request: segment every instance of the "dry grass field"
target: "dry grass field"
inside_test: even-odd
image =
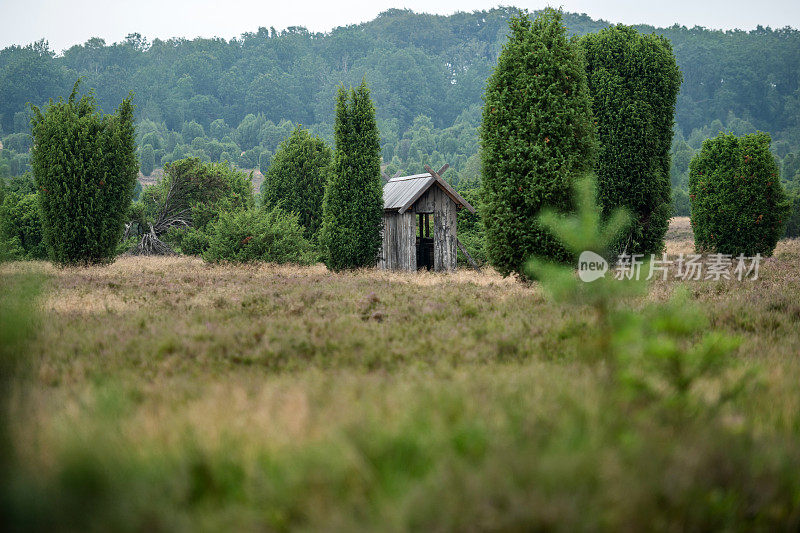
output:
[[[294,529],[573,530],[798,529],[800,516],[800,241],[783,241],[754,281],[655,282],[646,300],[629,303],[641,310],[664,304],[681,284],[701,310],[706,326],[687,340],[689,346],[710,330],[738,341],[730,354],[734,372],[752,377],[719,412],[690,411],[678,420],[609,397],[602,364],[588,364],[581,354],[595,323],[584,308],[552,302],[537,284],[526,284],[491,273],[408,274],[367,271],[331,273],[321,266],[210,266],[195,258],[121,258],[107,267],[58,269],[43,263],[0,264],[0,281],[10,283],[23,271],[43,271],[48,275],[23,373],[13,384],[10,431],[16,454],[17,521],[22,529],[175,530],[283,530]],[[693,252],[687,219],[674,219],[668,237],[668,254]],[[720,382],[708,379],[697,394],[715,394]]]

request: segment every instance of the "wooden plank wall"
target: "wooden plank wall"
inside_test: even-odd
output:
[[[384,270],[388,269],[387,257],[389,248],[389,233],[388,229],[389,221],[389,216],[384,210],[383,217],[383,222],[381,231],[382,245],[377,264],[378,269]]]
[[[455,271],[457,264],[457,207],[450,197],[438,186],[433,186],[428,192],[433,194],[434,219],[433,224],[434,254],[434,271]]]
[[[413,272],[417,270],[416,243],[416,215],[411,209],[402,215],[398,215],[398,251],[398,268]]]
[[[381,256],[378,263],[379,268],[414,271],[417,267],[416,248],[417,214],[422,213],[433,214],[434,264],[434,271],[455,271],[457,266],[457,206],[447,194],[439,187],[434,185],[416,202],[412,209],[401,215],[395,212],[384,212],[383,244]]]
[[[379,268],[385,269],[415,271],[417,266],[416,249],[416,216],[412,209],[403,214],[392,212],[384,212],[383,242],[381,255],[378,262]]]
[[[435,191],[440,189],[438,186],[432,186],[415,202],[413,209],[416,213],[427,214],[433,214],[434,212]]]

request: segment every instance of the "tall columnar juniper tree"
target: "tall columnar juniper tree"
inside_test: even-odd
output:
[[[523,273],[523,267],[528,258],[535,255],[558,261],[570,261],[572,257],[552,234],[543,229],[538,222],[539,212],[545,207],[563,211],[571,209],[571,193],[573,180],[593,167],[597,148],[583,56],[576,40],[568,38],[560,12],[547,7],[532,21],[524,12],[510,19],[510,36],[499,57],[497,65],[488,80],[484,97],[483,120],[480,130],[484,210],[482,214],[486,231],[486,250],[489,260],[502,274]]]
[[[332,159],[332,150],[322,139],[312,136],[307,130],[297,126],[290,136],[282,142],[275,154],[262,185],[262,197],[266,208],[271,209],[279,205],[285,210],[296,214],[301,225],[305,228],[304,233],[306,238],[313,238],[320,228],[322,219],[322,206],[325,188]]]
[[[599,151],[596,172],[598,179],[598,200],[606,217],[618,207],[626,207],[633,217],[633,223],[615,245],[615,252],[650,254],[660,252],[663,248],[665,235],[671,215],[670,155],[676,100],[682,78],[669,41],[661,35],[643,35],[630,27],[618,25],[584,37],[581,41],[586,57],[587,79],[598,129]]]
[[[32,132],[34,140],[31,161],[39,198],[44,238],[50,259],[57,264],[86,264],[110,262],[113,258],[124,229],[124,224],[135,186],[139,165],[136,155],[131,96],[123,100],[114,115],[103,115],[97,111],[93,94],[78,97],[78,82],[67,99],[49,103],[43,111],[33,106]]]
[[[779,239],[783,236],[790,211],[789,201],[780,180],[778,167],[770,150],[771,137],[765,133],[750,134],[740,137],[730,134],[722,133],[716,137],[703,142],[702,149],[690,162],[689,186],[691,209],[691,222],[697,250],[735,255],[753,256],[758,253],[762,255],[771,255]]]
[[[375,117],[375,110],[366,84],[363,80],[359,87],[348,92],[340,86],[337,96],[335,123],[334,128],[335,148],[332,168],[323,201],[323,225],[321,235],[321,242],[326,265],[333,270],[374,266],[381,246],[381,233],[383,210],[382,187],[380,175],[380,139]]]

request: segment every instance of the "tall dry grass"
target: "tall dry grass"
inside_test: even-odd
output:
[[[9,428],[16,451],[15,520],[19,529],[242,530],[329,529],[333,530],[634,529],[796,529],[800,519],[800,362],[800,309],[799,242],[786,240],[762,266],[760,280],[683,283],[713,329],[742,341],[732,355],[735,372],[757,371],[757,379],[718,415],[670,422],[639,406],[610,398],[601,371],[581,358],[594,319],[586,310],[549,301],[537,285],[466,270],[453,274],[364,271],[331,273],[321,267],[208,265],[193,258],[122,258],[107,267],[57,269],[45,264],[0,264],[0,279],[6,282],[23,271],[45,271],[49,279],[36,336],[25,352],[31,370],[16,379],[12,394],[14,415]],[[638,310],[667,300],[680,282],[654,282],[648,298],[630,303]],[[670,228],[667,253],[693,252],[683,220]],[[699,387],[713,396],[716,380]]]

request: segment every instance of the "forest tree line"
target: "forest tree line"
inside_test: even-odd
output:
[[[43,255],[32,214],[30,224],[20,223],[35,202],[27,196],[36,194],[29,172],[32,137],[29,133],[32,108],[24,100],[45,99],[71,76],[78,76],[100,110],[112,108],[116,98],[134,98],[135,144],[140,170],[146,176],[191,158],[201,164],[224,163],[215,171],[225,176],[228,163],[240,169],[258,169],[267,177],[261,187],[262,205],[285,203],[295,194],[280,184],[283,174],[296,174],[308,152],[320,155],[308,179],[324,184],[334,135],[333,94],[344,85],[368,84],[375,102],[380,158],[386,174],[419,172],[426,165],[451,165],[447,178],[479,211],[485,195],[479,177],[487,178],[487,167],[479,153],[479,130],[487,115],[481,108],[489,74],[509,40],[508,23],[516,9],[500,8],[489,11],[443,17],[398,10],[387,11],[370,22],[315,35],[296,27],[280,32],[265,29],[233,39],[178,39],[149,43],[136,33],[111,46],[96,38],[56,56],[43,40],[27,47],[11,47],[0,52],[0,126],[13,132],[2,137],[0,176],[17,176],[0,184],[10,194],[0,209],[6,220],[15,220],[14,229],[31,228],[31,239],[19,235],[23,258]],[[639,180],[664,181],[663,190],[632,209],[651,223],[654,206],[658,206],[659,229],[652,236],[638,235],[643,250],[657,247],[669,216],[689,214],[689,163],[699,152],[705,140],[725,130],[741,136],[765,129],[772,132],[771,149],[789,189],[796,191],[800,157],[797,140],[800,121],[787,118],[799,109],[795,29],[718,32],[677,27],[667,29],[610,27],[583,15],[561,14],[567,35],[581,36],[591,81],[594,62],[603,74],[609,43],[593,52],[592,36],[614,28],[628,45],[662,48],[643,71],[617,72],[632,93],[651,92],[660,80],[671,80],[657,140],[636,139],[637,123],[654,112],[641,110],[626,118],[634,153],[644,157],[643,148],[656,149],[658,164],[640,156]],[[598,164],[601,183],[617,183],[632,166],[616,146],[608,146]],[[483,245],[483,226],[478,217],[463,216],[459,230],[469,250],[481,260],[487,259]],[[147,227],[157,213],[156,186],[129,217]],[[618,112],[597,94],[594,112],[602,130],[610,128]],[[209,243],[192,233],[174,243],[179,250],[201,252]],[[319,204],[300,221],[312,242],[320,225]],[[600,191],[614,198],[630,192],[630,183],[617,191]],[[762,70],[769,65],[783,76],[777,77]],[[593,159],[587,155],[582,163],[590,169]],[[161,189],[176,178],[168,173]],[[720,77],[718,84],[707,76],[711,71]],[[758,60],[769,47],[769,61]],[[607,82],[597,79],[596,94]],[[143,196],[139,183],[133,199]],[[655,57],[668,54],[667,64]]]
[[[145,171],[192,154],[211,161],[225,158],[243,168],[266,167],[278,144],[299,123],[330,142],[333,138],[333,99],[338,85],[355,86],[364,78],[371,88],[376,107],[384,162],[405,170],[418,167],[420,156],[435,166],[446,159],[454,170],[451,179],[465,175],[474,179],[475,166],[466,171],[467,159],[476,153],[479,109],[486,80],[507,37],[508,18],[517,11],[511,7],[443,16],[391,10],[366,23],[337,28],[323,35],[295,26],[279,32],[264,27],[236,38],[147,40],[136,33],[114,45],[96,37],[57,54],[44,41],[0,50],[0,132],[4,146],[0,174],[19,175],[28,168],[29,124],[28,102],[38,105],[69,92],[77,77],[84,77],[83,87],[94,88],[99,108],[109,112],[133,90],[140,149]],[[725,128],[741,132],[759,129],[771,133],[777,155],[782,158],[800,149],[800,32],[791,28],[725,32],[677,26],[664,29],[636,25],[641,33],[656,32],[670,39],[684,79],[676,106],[676,152],[699,148],[699,142]],[[586,35],[609,25],[586,16],[566,13],[563,20],[571,34]],[[676,165],[676,186],[685,169]],[[790,161],[787,172],[798,169]]]
[[[82,87],[93,89],[99,107],[108,112],[130,93],[134,93],[137,149],[143,175],[190,156],[206,162],[227,161],[243,169],[258,169],[266,175],[278,147],[299,125],[333,145],[333,101],[338,85],[354,86],[366,79],[375,101],[383,162],[388,172],[418,173],[424,164],[452,166],[447,178],[467,196],[479,183],[478,129],[481,119],[481,100],[487,79],[508,36],[508,20],[517,10],[510,7],[447,16],[419,14],[406,10],[389,10],[370,22],[335,29],[325,35],[294,26],[280,32],[262,27],[233,39],[177,39],[148,41],[137,33],[111,45],[96,37],[57,54],[45,41],[0,50],[0,177],[20,176],[30,170],[30,103],[37,105],[67,93],[77,77],[83,79]],[[675,213],[688,215],[688,165],[705,140],[723,130],[741,135],[761,130],[772,134],[772,148],[787,186],[796,190],[800,171],[800,32],[791,28],[725,32],[677,26],[664,29],[636,25],[638,32],[660,34],[670,39],[683,79],[677,102],[671,156],[671,181]],[[572,35],[587,35],[608,26],[585,15],[564,13],[564,23]],[[10,188],[28,189],[20,180]]]

